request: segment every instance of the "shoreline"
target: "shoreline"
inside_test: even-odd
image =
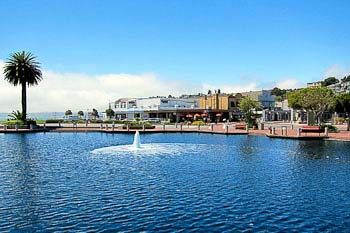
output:
[[[113,134],[133,134],[137,131],[143,134],[160,133],[199,133],[210,134],[233,135],[242,135],[265,136],[274,139],[305,140],[316,140],[335,141],[350,142],[350,132],[348,131],[341,130],[337,133],[330,133],[326,137],[323,132],[322,134],[314,133],[304,133],[299,136],[298,137],[296,129],[287,129],[287,135],[283,135],[281,128],[283,126],[276,126],[276,130],[275,134],[270,134],[269,130],[266,129],[262,130],[254,130],[250,129],[248,132],[245,130],[237,130],[230,127],[225,131],[222,124],[214,125],[212,130],[207,126],[201,126],[199,130],[197,126],[185,126],[176,128],[174,125],[167,125],[165,129],[159,126],[153,129],[131,129],[129,130],[117,128],[113,130],[111,126],[103,127],[91,126],[93,127],[85,126],[77,126],[79,127],[65,126],[61,127],[49,126],[45,128],[33,129],[6,129],[8,130],[1,129],[0,134],[15,134],[38,133],[88,133],[95,132]]]

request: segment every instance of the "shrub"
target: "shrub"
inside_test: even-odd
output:
[[[103,123],[103,120],[91,120],[90,123]]]
[[[143,126],[141,125],[130,125],[129,129],[143,129]],[[156,126],[149,125],[145,125],[145,128],[148,129],[154,129],[155,127]],[[125,125],[124,124],[123,129],[127,129],[127,126]]]
[[[108,124],[113,124],[115,122],[112,120],[106,120],[102,122]]]
[[[153,129],[156,127],[152,125],[151,124],[146,122],[144,123],[132,122],[130,122],[127,124],[124,124],[123,129],[126,129],[127,127],[127,125],[129,125],[130,129],[143,129],[143,125],[145,125],[145,128],[148,129]]]
[[[37,124],[42,124],[46,122],[46,120],[35,120]]]
[[[50,119],[46,120],[46,123],[61,123],[64,121],[61,119]]]
[[[25,121],[25,125],[37,125],[36,121],[32,119],[28,119]]]
[[[334,133],[338,132],[338,128],[335,126],[331,125],[327,125],[323,124],[325,125],[321,125],[321,128],[324,132],[325,127],[328,127],[328,132],[333,132]]]
[[[72,120],[70,121],[64,121],[64,123],[78,123],[82,124],[85,123],[85,120]]]
[[[7,126],[14,125],[26,125],[24,121],[20,120],[9,120],[5,122],[2,123],[5,125],[9,125]]]
[[[345,122],[345,118],[341,117],[337,117],[333,120],[338,124],[343,124]]]
[[[128,120],[123,120],[122,123],[126,125],[129,124],[134,123],[132,121]]]
[[[9,120],[5,122],[2,123],[5,125],[12,126],[16,125],[23,126],[30,126],[32,123],[32,125],[36,125],[36,121],[35,121],[31,119],[27,119],[26,121],[20,120]]]
[[[205,125],[205,123],[201,120],[196,120],[198,121],[194,121],[193,120],[192,125]]]

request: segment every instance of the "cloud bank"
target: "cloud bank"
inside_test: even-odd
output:
[[[287,79],[279,81],[278,81],[275,86],[281,89],[293,89],[300,88],[304,86],[306,86],[301,83],[301,82],[295,79]]]
[[[92,75],[76,73],[60,73],[52,71],[43,70],[43,81],[36,87],[32,87],[28,89],[28,112],[41,112],[64,111],[68,109],[75,111],[96,108],[101,111],[105,110],[108,106],[108,102],[123,97],[137,97],[162,96],[188,94],[207,93],[208,89],[215,90],[220,88],[222,92],[229,93],[234,93],[247,91],[262,90],[258,82],[252,81],[238,85],[229,84],[215,85],[205,83],[192,83],[187,81],[175,80],[171,81],[163,79],[152,73],[144,74],[112,74]],[[21,87],[14,87],[5,81],[2,73],[4,62],[0,61],[0,112],[10,112],[13,110],[21,109]],[[281,88],[292,88],[301,84],[295,79],[288,79],[274,84]]]
[[[346,76],[349,75],[350,75],[350,67],[347,67],[345,68],[339,65],[336,64],[329,67],[329,68],[324,71],[323,76],[324,79],[330,77],[335,77],[339,79],[341,79]]]

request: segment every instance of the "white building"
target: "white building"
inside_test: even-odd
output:
[[[327,88],[331,89],[335,95],[346,93],[350,93],[350,82],[339,82],[341,83],[337,83],[327,86]]]
[[[112,108],[116,114],[116,118],[121,120],[125,119],[130,120],[137,118],[144,119],[156,118],[161,120],[165,120],[174,119],[178,118],[180,113],[184,111],[194,110],[198,109],[198,100],[195,98],[178,98],[152,97],[147,98],[125,98],[119,99],[113,103]]]
[[[263,91],[259,91],[241,92],[242,96],[247,96],[253,99],[254,100],[259,101],[263,108],[266,109],[270,109],[274,108],[275,104],[275,97],[272,95],[270,90],[261,90]]]
[[[322,85],[322,81],[316,81],[318,82],[313,82],[307,83],[307,86],[308,88],[313,87],[321,87]]]

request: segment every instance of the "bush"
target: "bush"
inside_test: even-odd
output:
[[[103,123],[103,120],[90,120],[90,123]]]
[[[337,117],[333,120],[337,123],[335,124],[341,124],[345,123],[345,118],[341,117]]]
[[[129,124],[129,125],[134,122],[131,122],[133,121],[128,120],[123,120],[122,123],[126,125]]]
[[[17,125],[22,126],[30,126],[31,124],[34,125],[38,125],[35,123],[37,122],[31,119],[27,119],[26,121],[20,120],[9,120],[5,122],[3,122],[4,125],[11,126]]]
[[[35,126],[37,125],[36,121],[32,119],[28,119],[25,121],[25,125],[31,125],[31,124]]]
[[[46,123],[63,123],[63,120],[61,119],[50,119],[46,120]]]
[[[102,122],[108,124],[112,124],[116,121],[110,120],[106,120]]]
[[[321,125],[321,129],[324,131],[326,126],[327,128],[328,126],[328,132],[333,132],[334,133],[338,132],[338,128],[336,126],[330,125]]]
[[[143,129],[143,126],[141,125],[130,125],[129,129]],[[145,124],[145,128],[148,129],[153,129],[156,127],[154,126],[150,125],[152,126],[146,125]],[[125,125],[124,124],[123,129],[127,129],[127,126]]]
[[[42,124],[46,122],[46,120],[35,120],[37,124]]]
[[[5,122],[2,123],[5,125],[9,125],[7,126],[14,125],[26,125],[24,121],[20,120],[9,120]]]
[[[194,121],[193,120],[192,125],[205,125],[205,123],[201,120],[196,120],[198,121]]]
[[[127,127],[127,125],[129,125],[129,128],[132,129],[143,129],[143,125],[145,125],[145,128],[148,129],[153,129],[156,127],[152,125],[151,124],[146,122],[144,123],[133,122],[129,122],[128,124],[124,124],[123,129],[126,129]]]

